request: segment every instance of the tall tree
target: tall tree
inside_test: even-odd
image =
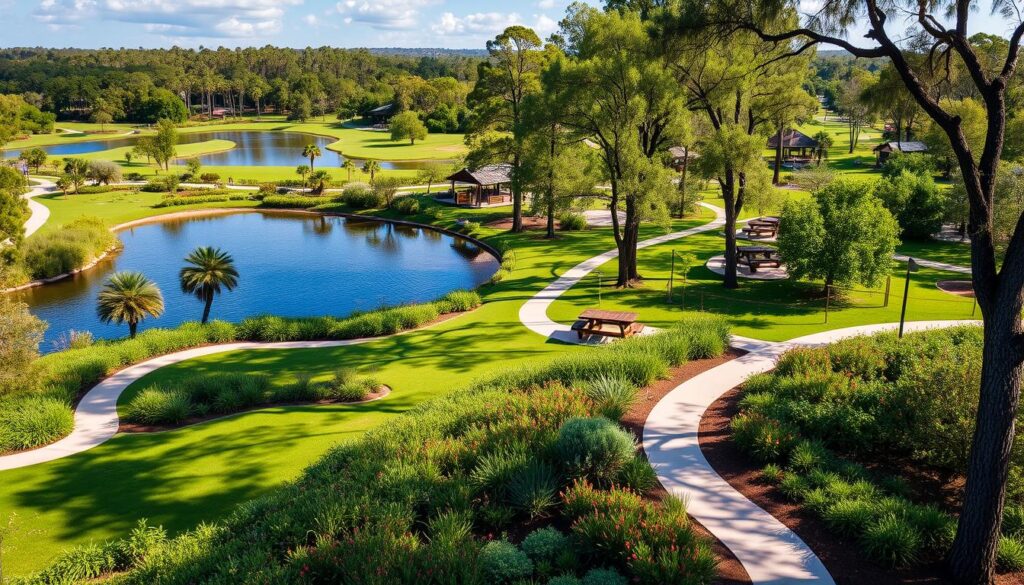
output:
[[[872,83],[871,73],[861,70],[856,70],[851,74],[850,79],[846,81],[839,87],[834,105],[839,113],[846,118],[848,129],[849,151],[851,155],[858,144],[862,127],[870,122],[872,117],[870,105],[866,103],[863,95],[866,87]]]
[[[309,158],[310,162],[309,168],[311,171],[315,169],[314,162],[316,158],[322,156],[322,152],[318,145],[311,143],[306,145],[303,150],[303,156]]]
[[[157,130],[152,142],[152,157],[159,166],[163,166],[165,170],[169,170],[170,161],[175,157],[178,138],[176,127],[172,121],[165,119],[160,119],[157,124]]]
[[[232,258],[229,254],[218,248],[206,246],[196,248],[185,258],[186,266],[181,269],[179,276],[182,292],[193,295],[205,304],[201,322],[207,323],[214,297],[224,290],[231,291],[237,286],[239,274]]]
[[[562,121],[564,126],[595,143],[611,188],[610,210],[614,237],[619,254],[616,287],[632,286],[640,280],[636,254],[641,221],[654,219],[668,223],[667,201],[672,192],[670,172],[662,162],[663,155],[681,133],[683,104],[678,87],[660,59],[643,22],[634,11],[599,12],[595,9],[581,7],[563,30],[566,46],[572,59],[557,58],[546,71],[544,79],[546,91],[564,91],[565,114]],[[625,211],[624,221],[619,220],[619,211]]]
[[[522,128],[523,102],[527,96],[540,90],[539,76],[543,65],[542,41],[533,30],[522,26],[511,26],[486,43],[489,58],[478,67],[478,79],[468,99],[474,111],[472,126],[466,141],[477,151],[478,160],[489,159],[493,162],[506,162],[512,165],[511,184],[513,203],[513,215],[512,232],[522,231],[523,193],[520,169],[522,158],[524,132]]]
[[[793,7],[793,0],[715,0],[707,22],[724,24],[718,32],[741,29],[753,31],[766,41],[777,42],[795,50],[823,43],[839,46],[859,58],[887,58],[901,83],[928,117],[946,133],[961,173],[969,204],[968,232],[971,238],[972,279],[978,305],[985,320],[980,397],[961,511],[948,562],[953,579],[962,584],[987,584],[992,582],[1001,524],[1024,367],[1024,332],[1020,318],[1024,309],[1024,215],[1017,216],[1001,267],[997,260],[993,221],[996,211],[996,189],[1007,122],[1008,89],[1017,70],[1024,28],[1019,1],[993,0],[989,6],[1013,28],[1007,43],[995,55],[985,54],[968,37],[969,23],[977,3],[966,0],[946,0],[930,3],[906,0],[884,3],[877,0],[826,0],[804,26],[778,28],[768,21]],[[928,82],[948,71],[947,62],[962,67],[985,109],[986,133],[979,154],[964,132],[963,120],[944,106],[937,91],[942,85]],[[894,10],[906,10],[913,34],[917,41],[911,46],[892,36],[886,26]],[[855,44],[845,39],[854,23],[867,27],[867,43]]]

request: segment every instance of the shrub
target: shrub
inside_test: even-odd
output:
[[[627,585],[628,582],[626,578],[613,569],[599,568],[595,568],[587,572],[582,581],[582,585]]]
[[[760,461],[767,463],[778,462],[788,455],[796,443],[797,435],[792,429],[776,420],[767,417],[759,413],[743,413],[733,418],[731,425],[734,441],[745,451]]]
[[[581,581],[577,577],[570,575],[562,575],[553,578],[548,581],[548,585],[581,585]]]
[[[319,197],[314,197],[295,195],[267,195],[261,200],[260,207],[287,209],[308,209],[320,205],[324,203],[324,199]]]
[[[525,537],[521,544],[522,551],[535,563],[553,563],[558,555],[568,544],[568,538],[556,528],[546,527],[535,530]]]
[[[468,311],[476,308],[483,304],[479,294],[474,291],[457,290],[449,293],[435,302],[439,313],[443,314]]]
[[[192,404],[187,393],[179,391],[164,391],[156,387],[151,387],[142,391],[129,402],[125,409],[125,417],[128,421],[140,424],[163,425],[180,423],[189,417],[192,412]]]
[[[603,418],[571,418],[562,425],[554,447],[561,463],[571,478],[587,478],[598,481],[611,481],[619,470],[633,455],[635,448],[632,436],[612,422]]]
[[[648,492],[659,485],[657,474],[654,469],[644,456],[638,453],[625,462],[619,471],[616,479],[616,483],[642,493]]]
[[[1024,543],[1015,538],[1007,537],[1003,537],[999,540],[997,552],[997,564],[1000,570],[1008,572],[1016,572],[1024,570]]]
[[[82,267],[108,250],[118,245],[119,241],[109,230],[101,219],[94,217],[81,217],[62,226],[60,230],[40,234],[27,241],[24,248],[24,264],[27,272],[34,278],[47,278],[67,273]]]
[[[586,390],[587,396],[594,401],[596,410],[600,414],[613,421],[619,421],[636,401],[638,389],[627,380],[620,378],[601,377],[588,383]]]
[[[864,532],[868,524],[873,520],[875,516],[873,507],[869,501],[857,499],[841,499],[834,502],[822,511],[822,517],[831,529],[844,536],[855,536]]]
[[[349,183],[344,189],[340,200],[347,206],[357,210],[374,209],[382,207],[385,203],[382,196],[380,195],[367,185],[359,183]]]
[[[418,200],[412,197],[401,197],[394,203],[393,208],[399,213],[403,215],[416,215],[420,210],[420,205]]]
[[[478,563],[483,574],[488,579],[497,583],[510,583],[518,579],[528,578],[533,573],[533,565],[528,556],[508,541],[490,541],[482,547],[478,557]]]
[[[54,398],[46,397],[28,397],[11,401],[0,405],[0,453],[29,448],[50,443],[70,433],[74,425],[74,416],[68,403]]]
[[[199,178],[202,182],[207,183],[217,183],[221,178],[219,174],[215,173],[202,173]]]
[[[862,539],[865,550],[871,557],[890,566],[897,567],[907,566],[914,562],[918,557],[922,541],[920,533],[905,519],[893,514],[887,514],[868,526],[864,532]]]
[[[508,485],[508,498],[511,505],[529,515],[530,519],[547,515],[550,509],[554,507],[559,486],[557,473],[551,466],[546,463],[534,460],[514,475]]]
[[[771,463],[764,466],[761,471],[762,478],[770,484],[776,484],[780,483],[784,476],[784,472],[778,464]]]
[[[587,229],[587,222],[586,218],[583,214],[567,212],[559,215],[558,218],[560,229],[564,231],[579,231]]]
[[[480,224],[476,222],[470,221],[465,221],[459,227],[458,231],[467,236],[472,237],[478,233],[480,228]]]

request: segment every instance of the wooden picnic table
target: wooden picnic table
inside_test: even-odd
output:
[[[756,272],[760,266],[770,266],[779,267],[781,263],[775,248],[764,246],[739,246],[737,249],[737,261],[750,267],[751,272]]]
[[[580,314],[577,321],[573,324],[572,329],[576,331],[581,339],[586,335],[596,335],[616,337],[628,337],[642,330],[644,326],[637,321],[638,313],[623,311],[612,311],[596,309],[587,309]]]

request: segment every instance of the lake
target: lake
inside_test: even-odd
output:
[[[185,256],[195,247],[208,245],[222,248],[233,256],[241,277],[238,287],[215,298],[210,318],[236,321],[265,312],[285,316],[348,315],[354,311],[375,309],[382,306],[431,301],[455,289],[472,289],[487,281],[499,266],[495,258],[471,242],[428,229],[374,221],[278,212],[246,212],[223,215],[185,218],[141,225],[118,232],[125,248],[119,253],[108,257],[93,268],[61,281],[12,294],[29,305],[31,312],[49,323],[41,351],[53,351],[55,342],[69,330],[90,331],[97,339],[127,336],[127,326],[103,325],[95,315],[95,298],[106,279],[118,270],[138,270],[157,283],[165,297],[165,314],[159,318],[146,320],[139,328],[170,327],[201,318],[203,306],[197,298],[181,293],[177,278]]]
[[[212,132],[179,133],[179,144],[187,144],[217,140],[229,140],[237,145],[231,150],[209,154],[198,157],[202,164],[210,166],[296,166],[310,163],[301,153],[305,145],[312,143],[320,147],[323,156],[315,160],[315,166],[338,168],[344,163],[345,157],[336,152],[327,149],[327,145],[334,143],[337,139],[296,132],[245,131],[212,131]],[[50,155],[64,157],[85,154],[133,145],[138,137],[119,138],[74,142],[40,147]],[[418,170],[430,163],[423,161],[379,161],[382,168],[388,170]],[[17,158],[21,150],[7,150],[2,152],[5,158]],[[365,160],[352,159],[360,168]]]

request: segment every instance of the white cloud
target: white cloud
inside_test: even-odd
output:
[[[421,9],[436,3],[439,0],[342,0],[336,4],[336,11],[343,16],[343,20],[347,24],[354,22],[366,24],[377,30],[412,30],[421,24]]]
[[[75,25],[86,19],[93,18],[139,24],[148,32],[174,37],[229,38],[246,38],[277,33],[281,28],[286,6],[302,4],[302,0],[43,0],[34,14],[39,21],[52,25]]]
[[[531,21],[524,20],[518,13],[485,12],[468,14],[463,16],[458,16],[451,12],[444,12],[430,28],[433,33],[440,36],[463,36],[480,39],[485,39],[495,36],[506,28],[513,25],[522,25],[531,27],[542,39],[558,29],[558,25],[556,21],[544,14],[534,14]]]

